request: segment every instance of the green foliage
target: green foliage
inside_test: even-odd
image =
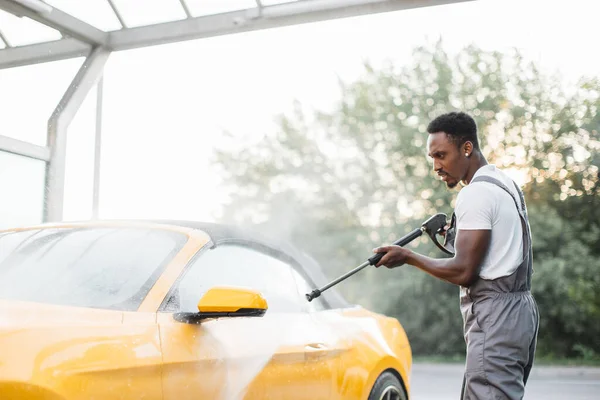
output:
[[[534,284],[533,291],[540,308],[540,336],[539,345],[541,354],[553,357],[579,357],[588,359],[600,356],[600,345],[598,338],[600,329],[600,258],[592,253],[592,249],[582,240],[578,229],[579,221],[571,221],[561,218],[554,209],[536,207],[530,210],[532,226],[536,227],[536,239],[534,249]]]
[[[280,117],[276,135],[268,135],[255,146],[216,152],[216,163],[222,167],[224,180],[231,186],[231,201],[223,212],[226,221],[258,224],[275,235],[292,241],[320,261],[331,279],[358,265],[371,255],[372,247],[391,242],[418,226],[427,216],[437,212],[451,213],[457,190],[449,191],[432,173],[425,152],[427,122],[439,114],[453,110],[467,110],[477,119],[482,149],[489,161],[524,178],[534,240],[534,289],[541,311],[540,354],[555,357],[576,356],[591,358],[600,355],[600,225],[598,168],[600,164],[600,79],[582,80],[574,92],[567,95],[558,78],[545,76],[536,65],[525,61],[518,52],[506,55],[469,46],[455,56],[448,55],[440,42],[416,48],[411,63],[403,66],[388,65],[378,70],[366,63],[363,77],[354,82],[340,84],[340,99],[333,112],[308,115],[298,103],[294,115]],[[351,301],[398,318],[406,328],[416,355],[454,355],[464,352],[457,288],[407,266],[393,270],[370,268],[338,286],[340,291]],[[431,256],[444,256],[424,237],[408,246]]]

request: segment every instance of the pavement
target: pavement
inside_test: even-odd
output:
[[[592,367],[571,367],[539,366],[535,364],[526,388],[524,400],[556,400],[560,399],[579,400],[600,400],[600,368]],[[411,400],[435,400],[460,399],[460,393],[462,384],[463,364],[414,363],[411,379]]]

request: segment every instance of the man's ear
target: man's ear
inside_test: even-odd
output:
[[[472,142],[468,141],[466,141],[463,145],[463,153],[468,157],[472,154],[473,150],[473,146]]]

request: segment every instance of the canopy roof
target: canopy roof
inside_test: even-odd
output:
[[[111,52],[174,42],[327,20],[474,0],[45,0],[0,0],[0,69],[80,57],[84,57],[82,64],[48,120],[46,145],[39,145],[0,133],[0,154],[9,153],[44,162],[45,175],[43,221],[61,221],[63,217],[67,129],[91,89],[96,87],[96,121],[93,190],[93,217],[98,215],[103,70]]]
[[[100,46],[110,51],[114,51],[227,34],[346,17],[404,9],[460,2],[469,0],[143,0],[26,0],[0,0],[0,68],[5,68],[89,55],[93,47]]]

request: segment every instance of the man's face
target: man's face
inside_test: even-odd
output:
[[[433,169],[441,178],[446,184],[448,188],[453,188],[463,179],[466,174],[468,166],[468,160],[455,143],[451,142],[445,132],[436,132],[438,133],[429,134],[427,142],[428,156],[433,159]]]

